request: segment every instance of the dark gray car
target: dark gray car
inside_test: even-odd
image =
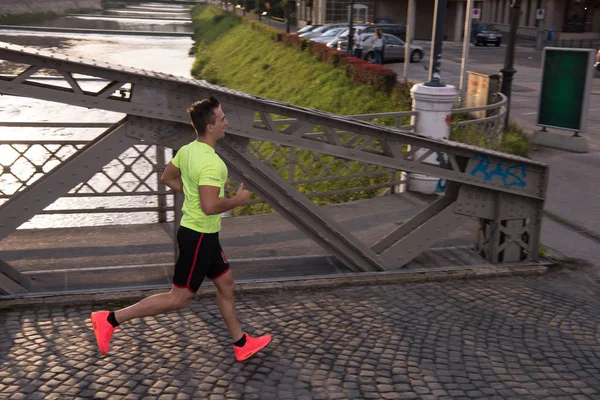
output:
[[[472,41],[476,46],[485,45],[489,43],[493,44],[497,47],[501,45],[502,39],[502,34],[496,29],[494,25],[488,24],[479,23],[474,26],[472,31],[473,35],[472,37]]]

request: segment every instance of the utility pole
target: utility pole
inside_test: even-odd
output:
[[[505,129],[507,129],[509,123],[509,119],[511,99],[511,92],[513,77],[516,72],[514,68],[514,56],[517,30],[521,9],[521,0],[512,0],[510,12],[510,26],[508,43],[505,55],[505,60],[503,69],[501,70],[502,76],[502,82],[501,91],[507,98],[507,107],[505,117]]]
[[[448,0],[436,0],[435,9],[434,13],[436,17],[435,25],[433,25],[432,38],[433,41],[432,46],[432,53],[430,58],[429,73],[429,81],[424,84],[425,86],[434,87],[446,87],[445,83],[441,79],[441,60],[444,34],[445,18]]]
[[[349,16],[348,37],[347,42],[348,46],[347,51],[349,55],[352,55],[353,46],[354,42],[354,36],[352,33],[353,26],[354,8],[355,0],[351,0]]]
[[[408,76],[410,61],[410,57],[411,53],[410,46],[412,42],[413,38],[415,18],[416,0],[409,0],[408,4],[407,17],[407,25],[405,41],[404,71],[403,75],[404,83],[407,84],[408,80]]]
[[[461,64],[459,87],[460,99],[461,103],[464,103],[465,99],[465,70],[469,55],[469,51],[471,31],[472,26],[473,0],[467,0],[466,7],[465,26],[464,30],[463,47],[463,52]]]
[[[540,3],[540,8],[544,13],[543,18],[539,19],[538,20],[536,15],[536,22],[538,25],[536,43],[536,49],[541,51],[544,46],[544,40],[545,20],[546,4],[546,0],[541,0]]]

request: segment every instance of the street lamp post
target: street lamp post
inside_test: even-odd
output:
[[[404,83],[406,84],[408,81],[408,76],[410,61],[411,51],[410,47],[413,40],[414,32],[415,17],[416,5],[416,0],[409,0],[408,4],[407,17],[407,25],[405,41],[404,73],[403,74]]]
[[[459,91],[460,99],[461,103],[465,103],[465,71],[467,64],[469,56],[470,36],[471,36],[473,5],[474,0],[467,0],[466,7],[466,12],[464,33],[463,44],[463,52],[462,56],[461,65],[459,87]]]
[[[517,30],[521,9],[521,0],[512,0],[510,18],[509,38],[505,55],[505,60],[503,69],[501,70],[502,76],[502,81],[501,92],[507,97],[507,101],[505,119],[505,129],[507,129],[509,123],[509,119],[511,98],[511,90],[513,77],[516,72],[514,68],[514,56]]]
[[[353,26],[354,10],[354,6],[355,0],[351,0],[349,16],[348,36],[347,43],[347,47],[348,45],[347,51],[349,55],[352,55],[352,51],[354,42],[354,36],[352,33]]]
[[[433,27],[432,36],[433,42],[429,68],[429,81],[424,84],[425,86],[434,87],[446,87],[445,83],[441,79],[441,61],[444,33],[445,18],[447,5],[448,0],[437,0],[435,6],[436,21]]]

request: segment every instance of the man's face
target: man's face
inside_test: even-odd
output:
[[[228,124],[228,122],[222,110],[221,106],[217,107],[219,108],[214,109],[215,120],[215,124],[208,124],[209,131],[214,138],[218,140],[223,138],[225,135],[225,129]]]

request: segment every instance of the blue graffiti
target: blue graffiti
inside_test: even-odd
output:
[[[435,191],[436,193],[444,192],[447,186],[448,182],[447,180],[443,179],[439,179],[436,186]]]
[[[501,178],[505,187],[511,187],[515,186],[525,188],[527,184],[525,180],[526,178],[526,167],[524,164],[520,163],[504,167],[503,164],[503,160],[498,160],[495,168],[490,171],[490,167],[491,161],[488,155],[479,154],[473,158],[480,161],[471,171],[470,176],[476,176],[480,171],[484,176],[484,181],[490,181],[495,175]]]
[[[440,178],[437,183],[436,185],[435,192],[438,193],[444,192],[446,188],[447,184],[447,180]],[[444,162],[443,158],[440,158],[439,152],[438,154],[435,161],[439,164],[441,164],[443,160]]]

